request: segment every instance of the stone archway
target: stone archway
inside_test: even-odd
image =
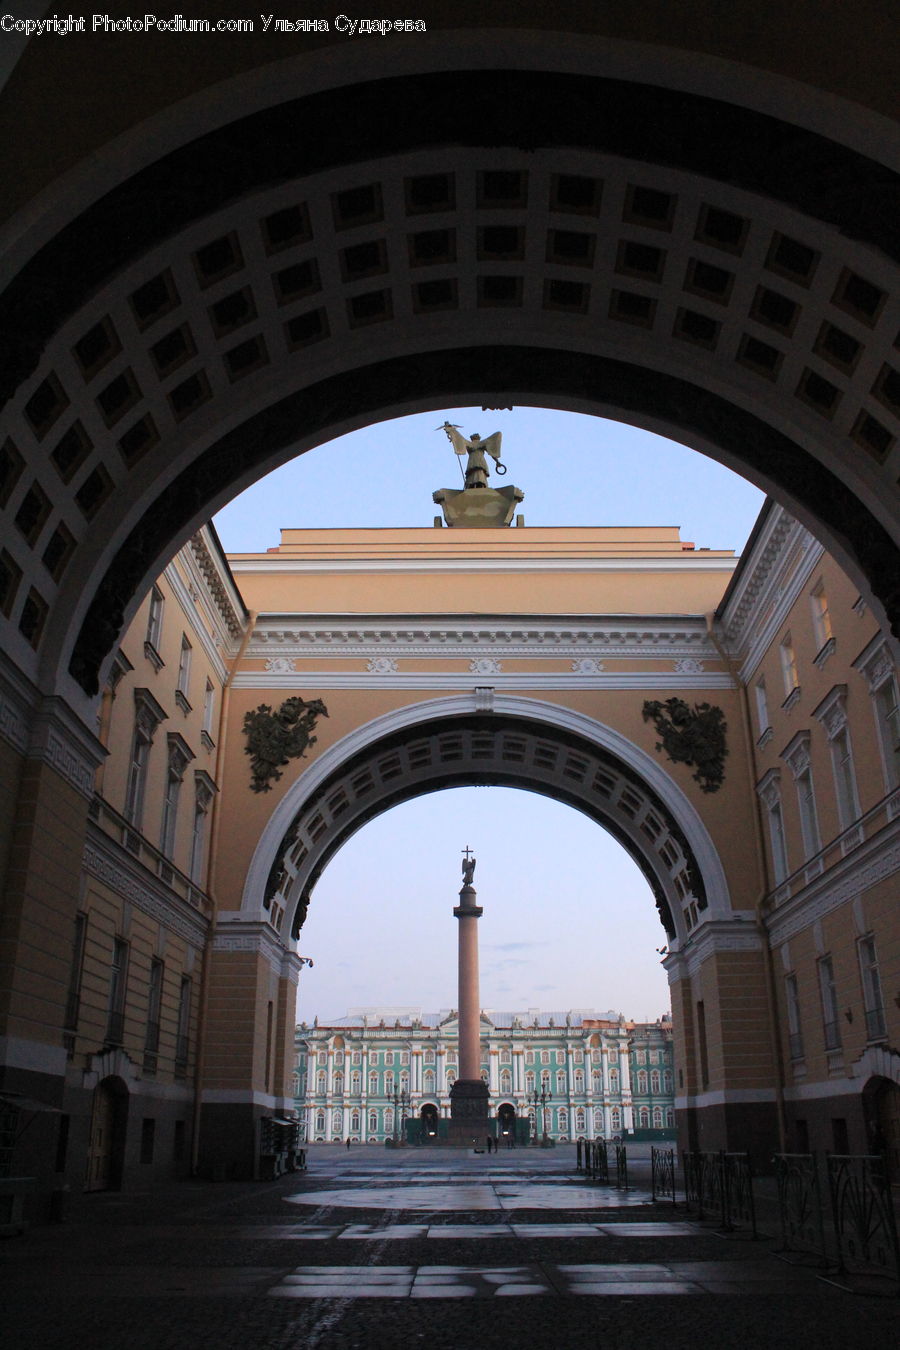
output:
[[[195,124],[133,129],[129,175],[106,164],[90,181],[69,183],[65,223],[46,210],[31,234],[12,231],[15,280],[3,296],[13,513],[21,573],[8,599],[12,649],[47,690],[85,705],[122,624],[176,547],[218,506],[261,474],[338,432],[404,411],[464,402],[531,402],[611,415],[667,433],[730,464],[775,494],[812,528],[891,620],[896,620],[893,493],[899,383],[894,350],[897,240],[886,208],[897,189],[886,140],[871,112],[828,119],[816,102],[732,82],[743,96],[731,102],[711,70],[705,94],[658,57],[629,55],[628,78],[613,78],[609,52],[572,61],[571,39],[513,45],[511,67],[486,83],[463,42],[456,68],[421,47],[413,73],[390,69],[379,80],[366,58],[326,87],[300,61],[295,88],[279,81],[238,120],[223,88],[207,88]],[[33,465],[41,493],[35,493],[19,461]]]

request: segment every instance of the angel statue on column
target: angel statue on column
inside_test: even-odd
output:
[[[442,428],[453,446],[455,453],[459,456],[467,455],[467,462],[465,472],[465,489],[486,488],[489,471],[485,455],[489,455],[494,460],[498,477],[506,474],[506,466],[499,461],[502,433],[498,431],[483,440],[477,433],[468,438],[462,435],[458,427],[445,421]]]

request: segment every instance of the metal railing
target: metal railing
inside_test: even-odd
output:
[[[675,1149],[659,1149],[651,1147],[651,1188],[653,1201],[670,1200],[674,1208],[676,1202],[675,1155]]]
[[[838,1273],[858,1273],[884,1275],[900,1283],[900,1250],[892,1200],[891,1187],[884,1159],[874,1155],[848,1155],[826,1154],[826,1166],[835,1238]]]
[[[618,1143],[615,1146],[616,1180],[616,1186],[621,1189],[627,1189],[628,1184],[627,1169],[627,1158],[626,1145]]]
[[[773,1159],[783,1250],[811,1253],[818,1256],[823,1265],[827,1262],[818,1171],[814,1155],[807,1154],[776,1154]]]
[[[728,1152],[721,1150],[717,1152],[686,1151],[683,1156],[685,1202],[689,1207],[697,1209],[698,1218],[718,1218],[722,1231],[731,1231],[745,1224],[750,1227],[753,1237],[757,1236],[752,1170],[749,1153]]]

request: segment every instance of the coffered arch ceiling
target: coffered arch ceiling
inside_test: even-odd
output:
[[[289,457],[346,430],[402,412],[459,404],[535,403],[611,415],[662,431],[721,459],[785,501],[829,546],[897,628],[900,624],[896,517],[900,392],[897,176],[860,150],[749,107],[639,82],[544,71],[458,69],[344,84],[241,116],[168,152],[98,198],[38,248],[0,298],[5,408],[8,648],[48,691],[94,694],[103,660],[149,582],[192,531],[236,492]]]
[[[490,712],[477,710],[478,695],[450,697],[391,715],[361,729],[298,779],[267,825],[248,871],[242,911],[259,918],[264,908],[273,924],[298,937],[315,884],[332,857],[360,827],[397,804],[427,793],[457,786],[503,786],[523,788],[573,806],[610,832],[625,848],[646,877],[669,941],[685,941],[701,921],[731,916],[727,886],[715,848],[699,818],[664,770],[609,728],[563,708],[512,696],[492,696]],[[597,877],[598,894],[604,890],[603,877]]]

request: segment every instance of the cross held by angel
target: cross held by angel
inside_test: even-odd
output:
[[[440,429],[444,431],[458,456],[467,455],[465,474],[465,489],[487,488],[488,484],[489,469],[486,456],[490,456],[495,462],[495,469],[498,476],[506,475],[506,466],[500,462],[500,449],[502,433],[498,431],[483,440],[477,432],[468,438],[461,434],[459,427],[446,421]]]

